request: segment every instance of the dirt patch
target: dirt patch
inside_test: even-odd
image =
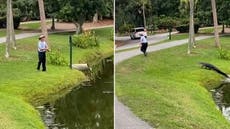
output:
[[[109,20],[105,19],[107,20],[101,20],[97,22],[87,22],[83,24],[83,30],[93,29],[94,28],[106,26],[113,26],[113,20],[107,19]],[[72,23],[60,22],[56,22],[55,25],[55,29],[58,30],[75,30],[76,28],[74,24]],[[46,26],[49,28],[51,28],[51,24],[50,24]]]

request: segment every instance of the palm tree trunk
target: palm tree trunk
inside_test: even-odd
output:
[[[146,23],[145,10],[145,5],[143,1],[143,8],[142,6],[143,10],[143,16],[144,26],[146,29]]]
[[[40,15],[41,25],[42,35],[43,33],[46,37],[46,40],[48,40],[48,35],[46,23],[46,19],[45,15],[44,4],[43,0],[38,0],[39,8]]]
[[[16,51],[16,42],[14,28],[14,22],[13,18],[12,5],[12,0],[10,0],[10,7],[11,5],[10,10],[10,22],[9,20],[10,24],[10,33],[12,42],[12,46]]]
[[[11,2],[11,0],[7,0],[7,30],[6,45],[6,50],[5,57],[8,58],[10,57],[10,51],[11,37],[12,33],[11,32],[11,19],[12,21],[11,17],[12,13],[11,12],[12,7]]]
[[[216,4],[215,0],[211,0],[212,8],[213,18],[214,24],[215,38],[215,46],[219,48],[221,48],[221,46],[219,40],[218,25],[217,17],[216,8]]]
[[[189,25],[190,23],[189,28],[189,37],[188,48],[188,52],[186,53],[190,54],[191,52],[192,46],[195,47],[195,42],[194,38],[195,40],[194,35],[194,8],[193,10],[194,6],[194,0],[190,0],[189,3],[190,1],[190,21]]]

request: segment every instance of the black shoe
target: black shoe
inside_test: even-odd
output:
[[[46,70],[42,70],[42,72],[46,72]]]
[[[147,53],[145,51],[144,56],[147,56]]]

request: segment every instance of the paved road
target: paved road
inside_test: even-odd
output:
[[[120,41],[125,42],[125,45],[121,46],[116,48],[116,50],[123,50],[131,48],[136,47],[138,46],[140,42],[139,43],[139,39],[133,40],[131,40],[129,36],[124,36],[126,37],[115,37],[115,41],[116,40]],[[161,41],[168,39],[168,33],[161,33],[163,34],[158,34],[152,35],[147,37],[147,39],[149,43],[150,44],[154,44]],[[172,32],[172,34],[176,34],[178,32]]]
[[[118,100],[116,96],[115,99],[115,128],[118,129],[151,129],[154,127],[151,127],[146,123],[140,119],[135,116],[129,109],[129,108],[125,106],[120,102]],[[164,43],[156,45],[150,46],[147,51],[150,52],[156,51],[169,48],[171,47],[178,46],[184,44],[188,42],[188,39],[183,39],[185,40],[171,41],[173,42]],[[122,52],[115,53],[115,64],[117,64],[123,61],[138,55],[142,54],[139,49],[134,49],[136,50],[133,50]],[[196,40],[200,40],[210,38],[214,36],[200,36],[196,38]],[[146,58],[148,58],[147,56]]]

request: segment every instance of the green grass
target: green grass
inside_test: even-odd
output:
[[[5,37],[6,35],[6,29],[0,29],[0,37]],[[18,34],[22,32],[22,30],[15,30],[15,34]]]
[[[0,105],[5,105],[0,107],[0,127],[8,129],[41,129],[45,128],[39,116],[38,111],[32,106],[37,106],[54,100],[66,93],[75,86],[81,82],[86,79],[86,78],[82,72],[75,70],[70,70],[68,66],[58,66],[47,64],[47,72],[41,72],[36,70],[37,60],[38,60],[37,53],[37,47],[38,37],[33,37],[24,39],[17,40],[17,50],[11,50],[11,57],[8,59],[4,59],[5,45],[0,45],[0,69],[1,73],[0,84],[0,97],[1,95]],[[100,47],[96,48],[85,49],[73,48],[73,63],[92,63],[106,57],[113,55],[113,42],[106,37],[110,34],[106,33],[113,28],[106,28],[102,29],[95,30],[98,35]],[[68,40],[69,34],[53,34],[49,36],[49,43],[52,51],[59,50],[68,61],[69,59],[69,45]],[[50,55],[47,53],[47,57]]]
[[[214,33],[214,27],[203,27],[205,28],[200,28],[198,32],[201,33],[210,34]],[[222,30],[222,26],[218,26],[218,30],[221,31]]]
[[[209,91],[211,89],[218,86],[222,78],[216,72],[201,69],[197,62],[208,62],[217,66],[222,70],[230,74],[229,61],[218,59],[218,54],[216,49],[214,46],[214,38],[209,39],[198,41],[197,47],[191,55],[187,55],[187,45],[185,45],[151,53],[145,58],[141,55],[121,63],[116,66],[116,94],[120,100],[132,110],[139,117],[150,124],[159,129],[230,129],[230,123],[224,118],[219,110],[218,111]],[[222,48],[230,49],[229,41],[230,37],[221,37]]]

